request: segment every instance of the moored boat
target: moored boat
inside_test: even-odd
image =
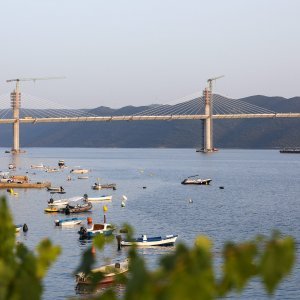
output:
[[[89,172],[89,170],[85,169],[74,169],[70,170],[70,173],[77,174],[85,174]]]
[[[174,245],[175,242],[178,236],[179,235],[167,235],[164,237],[159,236],[157,237],[148,237],[145,235],[143,235],[139,238],[138,238],[131,240],[122,240],[121,242],[121,246],[130,246],[134,244],[134,245],[139,246],[170,246]]]
[[[49,213],[55,213],[59,212],[59,209],[56,207],[46,207],[48,208],[44,209],[44,212]]]
[[[88,239],[93,237],[99,234],[104,234],[102,235],[108,236],[112,234],[115,229],[116,228],[112,225],[107,223],[94,223],[91,228],[89,228],[81,227],[78,233],[80,235],[80,239]]]
[[[74,203],[84,200],[82,199],[84,198],[79,196],[65,199],[54,200],[52,197],[48,202],[48,208],[57,208],[58,210],[63,209],[65,209],[69,203]]]
[[[181,184],[187,185],[185,184],[202,185],[206,185],[211,184],[209,183],[213,180],[211,179],[202,179],[198,177],[200,175],[193,175],[195,176],[190,176],[182,181]]]
[[[87,196],[86,199],[87,201],[94,202],[110,201],[112,200],[112,196],[110,195],[104,195],[96,197],[89,197],[86,195]]]
[[[55,220],[54,222],[56,226],[70,226],[80,224],[84,219],[85,221],[85,218],[81,218],[75,217],[74,218],[70,218],[64,219]]]
[[[59,169],[55,168],[46,168],[46,170],[45,171],[49,173],[59,172]]]
[[[59,160],[58,163],[59,168],[64,168],[65,166],[65,161],[63,160]]]
[[[65,189],[61,186],[59,187],[55,187],[49,186],[51,187],[47,187],[47,191],[58,192],[63,192],[64,190]]]
[[[106,184],[94,183],[92,187],[93,190],[109,189],[117,190],[116,189],[116,184],[112,183],[113,184]]]
[[[15,229],[16,233],[19,232],[20,232],[20,231],[23,226],[22,224],[18,224],[20,225],[15,225]]]
[[[72,203],[73,202],[68,203],[63,212],[67,215],[71,213],[80,213],[88,211],[92,209],[92,204],[93,203],[84,201],[80,203],[75,204],[77,203],[76,202]]]
[[[41,163],[42,164],[35,165],[31,165],[31,169],[44,169],[45,168],[43,164]]]
[[[92,269],[92,275],[86,275],[85,273],[81,272],[76,274],[76,283],[79,285],[88,285],[92,283],[92,278],[93,274],[102,273],[103,276],[98,283],[99,284],[106,284],[113,283],[118,275],[126,273],[129,269],[129,262],[127,258],[125,261],[111,264],[99,267],[99,268]]]

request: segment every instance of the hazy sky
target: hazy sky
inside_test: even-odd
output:
[[[94,107],[102,105],[116,107],[127,105],[141,105],[155,103],[167,103],[174,99],[202,90],[210,77],[223,74],[227,76],[217,82],[215,91],[233,98],[259,94],[291,97],[300,95],[300,0],[187,0],[183,1],[169,0],[109,0],[41,0],[11,0],[1,2],[0,17],[0,34],[1,38],[0,63],[0,95],[11,91],[13,84],[5,83],[6,79],[24,77],[66,76],[65,80],[53,80],[22,83],[22,90],[32,95],[62,103],[69,107]]]

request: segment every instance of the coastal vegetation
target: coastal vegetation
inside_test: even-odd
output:
[[[197,237],[193,246],[189,247],[179,243],[175,250],[161,258],[157,269],[149,270],[143,258],[133,246],[129,252],[130,271],[128,277],[120,276],[114,285],[97,295],[92,299],[128,299],[132,300],[139,299],[215,299],[229,295],[234,292],[242,292],[252,279],[256,278],[260,280],[267,293],[272,295],[280,283],[292,270],[295,260],[295,240],[289,236],[282,236],[278,233],[273,233],[270,238],[261,236],[249,241],[238,243],[229,242],[225,244],[220,254],[221,262],[216,263],[216,258],[218,254],[214,252],[212,240],[204,236]],[[42,281],[48,269],[58,256],[60,252],[60,247],[54,245],[47,239],[40,242],[35,251],[29,250],[25,245],[16,242],[14,224],[5,199],[3,196],[0,200],[0,215],[2,222],[0,229],[0,299],[41,299],[43,288]],[[94,283],[93,288],[97,287],[96,282],[100,280],[102,275],[90,273],[96,262],[90,247],[84,252],[80,265],[74,273],[81,271],[91,275]],[[100,235],[93,240],[93,246],[100,252],[108,241],[113,243],[113,239],[108,240]],[[117,293],[115,287],[121,284],[124,288]],[[127,225],[128,237],[132,236],[132,230]]]

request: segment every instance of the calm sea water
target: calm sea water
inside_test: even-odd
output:
[[[150,235],[179,234],[179,240],[192,245],[196,235],[203,234],[209,236],[214,242],[215,251],[217,254],[226,240],[241,241],[252,238],[258,234],[270,235],[273,229],[277,229],[296,238],[298,243],[298,261],[293,273],[278,287],[274,299],[299,299],[300,291],[299,243],[300,239],[300,155],[292,154],[282,154],[274,150],[223,150],[213,154],[196,153],[194,149],[91,149],[69,148],[28,148],[27,153],[16,156],[4,153],[4,149],[0,149],[0,169],[6,171],[9,163],[15,163],[17,167],[16,174],[23,174],[27,173],[33,181],[50,180],[53,186],[63,186],[67,192],[66,197],[87,194],[91,196],[113,194],[113,200],[108,205],[107,221],[120,226],[126,221],[135,228],[136,236],[144,233]],[[26,235],[21,232],[17,238],[33,250],[41,239],[47,237],[62,247],[62,254],[49,271],[44,283],[44,299],[62,299],[76,295],[73,273],[79,263],[81,254],[88,246],[79,241],[77,232],[80,227],[62,228],[55,228],[54,219],[65,217],[61,215],[45,214],[44,210],[50,197],[46,190],[27,190],[18,190],[18,197],[8,195],[5,191],[0,192],[7,195],[16,224],[25,223],[30,227]],[[242,295],[231,295],[230,298],[264,299],[268,298],[259,281],[253,281]],[[126,249],[118,252],[116,243],[105,248],[104,252],[97,255],[98,266],[113,259],[122,259],[126,257]],[[43,171],[30,169],[30,165],[42,163],[48,166],[57,166],[58,159],[64,159],[70,168],[60,173],[47,173]],[[155,266],[159,257],[163,254],[174,250],[170,248],[140,249],[151,268]],[[212,178],[212,184],[208,186],[184,186],[179,183],[188,176],[198,174],[203,178]],[[70,169],[75,166],[90,169],[89,180],[79,180],[74,174],[71,181],[66,181]],[[98,179],[104,183],[117,183],[117,191],[106,190],[93,191],[90,186]],[[90,216],[95,221],[103,221],[102,203],[95,203],[91,213],[81,214],[85,217]],[[121,208],[121,195],[126,195],[128,200],[125,208]],[[193,199],[193,203],[189,203],[189,199]],[[224,191],[218,188],[224,186]]]

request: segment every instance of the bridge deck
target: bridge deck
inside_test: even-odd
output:
[[[19,121],[21,123],[48,123],[71,122],[99,122],[122,121],[146,121],[163,120],[167,121],[174,120],[197,120],[206,119],[209,117],[206,115],[163,115],[151,116],[153,115],[145,116],[140,116],[136,115],[134,116],[110,116],[88,117],[69,117],[47,118],[20,118]],[[300,113],[271,113],[267,114],[220,114],[212,115],[213,119],[236,119],[263,118],[300,118]],[[16,119],[0,119],[0,124],[11,124],[16,122]]]

